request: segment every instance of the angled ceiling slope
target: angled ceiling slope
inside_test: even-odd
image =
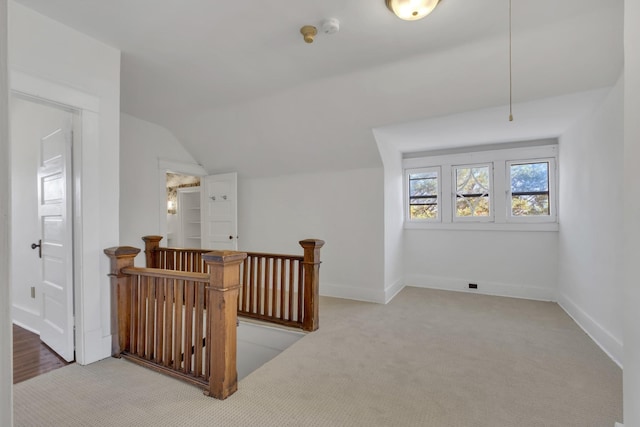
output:
[[[233,2],[136,0],[16,0],[22,4],[122,50],[122,110],[170,129],[210,172],[234,169],[252,175],[379,166],[380,161],[370,129],[392,124],[501,105],[507,101],[507,0],[445,0],[429,17],[417,22],[402,22],[387,10],[383,1],[357,0],[290,1],[286,0]],[[514,101],[521,102],[613,85],[621,70],[623,1],[575,0],[513,0],[514,50]],[[311,46],[304,43],[298,31],[303,24],[319,25],[322,18],[335,17],[341,20],[341,32],[330,36],[320,34]],[[243,154],[255,152],[255,159]]]

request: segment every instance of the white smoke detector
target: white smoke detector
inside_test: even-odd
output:
[[[338,19],[334,18],[330,18],[325,20],[324,20],[321,25],[321,31],[326,34],[333,34],[339,31],[340,25],[340,23]]]

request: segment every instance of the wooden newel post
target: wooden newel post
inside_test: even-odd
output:
[[[140,249],[134,247],[125,246],[121,247],[114,247],[105,249],[104,252],[110,259],[111,297],[111,322],[112,344],[112,355],[118,357],[123,351],[130,350],[130,332],[131,310],[131,283],[130,276],[120,272],[124,268],[134,266],[134,260]]]
[[[240,283],[240,264],[247,257],[246,253],[231,251],[212,251],[201,256],[210,269],[210,283],[207,289],[208,295],[207,317],[208,321],[206,343],[210,346],[209,375],[209,389],[204,393],[218,399],[225,399],[237,390],[237,368],[236,363],[237,341],[237,308]]]
[[[162,240],[162,236],[151,235],[142,237],[142,239],[145,243],[145,248],[146,268],[159,268],[159,261],[157,251],[160,245],[160,241]]]
[[[320,250],[326,242],[316,239],[307,239],[299,242],[304,250],[304,258],[303,262],[304,268],[304,293],[303,330],[308,331],[314,331],[318,329],[319,325],[319,280],[320,254]]]

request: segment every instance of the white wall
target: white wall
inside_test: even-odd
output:
[[[624,420],[627,427],[640,426],[640,364],[640,282],[638,278],[638,264],[640,260],[640,220],[640,185],[625,187],[624,210],[624,230],[625,234],[624,249],[625,256],[624,283],[624,401]],[[638,183],[638,161],[640,155],[640,29],[637,24],[640,20],[640,2],[633,0],[625,0],[625,95],[624,104],[625,110],[624,159],[624,175],[626,183]]]
[[[76,315],[76,354],[78,363],[90,363],[110,355],[111,344],[109,302],[108,260],[101,250],[118,244],[119,179],[118,175],[120,70],[120,52],[20,5],[14,2],[9,2],[9,63],[11,70],[63,88],[97,99],[97,122],[95,128],[83,128],[82,155],[78,161],[82,178],[80,215],[82,223],[80,230],[74,230],[82,237],[82,252],[79,256],[82,267],[82,284],[76,288],[75,298],[80,301]]]
[[[622,297],[623,239],[624,231],[622,227],[624,194],[623,179],[623,80],[621,77],[601,106],[596,111],[579,121],[560,138],[560,205],[559,260],[558,284],[560,304],[599,344],[618,363],[622,363]]]
[[[238,194],[238,210],[239,250],[294,254],[303,254],[298,242],[307,238],[318,238],[327,242],[321,251],[320,292],[325,295],[380,302],[385,300],[383,277],[384,254],[383,239],[383,168],[372,168],[347,171],[291,175],[271,178],[245,179],[239,175]]]
[[[469,291],[468,283],[478,283],[478,293],[546,300],[555,300],[555,295],[557,264],[557,232],[552,232],[426,230],[408,229],[404,231],[405,285],[463,291]]]
[[[403,179],[402,156],[401,152],[394,147],[394,141],[383,130],[374,130],[374,133],[384,168],[384,275],[385,303],[390,301],[398,292],[404,288],[403,227],[403,195],[401,191]]]
[[[120,244],[145,249],[141,236],[162,234],[166,227],[166,188],[162,186],[163,172],[159,168],[159,158],[180,163],[196,164],[194,159],[171,133],[162,127],[123,113],[120,122],[121,127],[120,170],[121,185],[120,192]],[[141,253],[136,259],[136,265],[144,266],[144,258]],[[165,224],[159,222],[164,220]]]
[[[0,425],[7,426],[12,426],[12,408],[13,404],[12,395],[12,326],[10,314],[11,302],[11,295],[9,281],[10,242],[9,237],[9,214],[10,208],[9,185],[10,181],[9,164],[10,152],[9,148],[8,89],[7,32],[7,0],[0,0],[0,253],[4,254],[0,258]]]

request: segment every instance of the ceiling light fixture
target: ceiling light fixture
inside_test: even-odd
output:
[[[387,7],[397,16],[401,19],[410,21],[422,19],[433,11],[438,4],[440,0],[385,0]]]
[[[304,41],[307,43],[313,43],[314,39],[317,34],[317,28],[314,26],[308,25],[304,25],[300,30],[300,32],[303,36]]]

